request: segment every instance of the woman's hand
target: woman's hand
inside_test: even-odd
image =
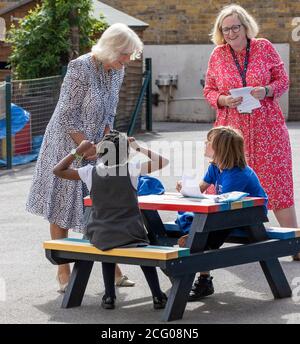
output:
[[[266,96],[266,91],[265,87],[256,87],[251,91],[251,95],[255,98],[259,100],[263,100]]]
[[[104,130],[104,135],[111,133],[109,132],[111,131],[109,126],[107,125]]]
[[[229,95],[230,96],[222,96],[224,97],[223,100],[224,105],[230,108],[235,108],[241,104],[243,100],[243,98],[241,97],[233,98],[233,97]]]
[[[177,181],[176,185],[176,189],[179,193],[181,191],[182,187],[182,182],[181,181]]]
[[[186,247],[185,244],[186,246],[186,241],[188,237],[188,233],[187,235],[182,236],[178,239],[177,244],[181,247]]]

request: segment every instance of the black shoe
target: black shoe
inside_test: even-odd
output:
[[[115,298],[108,296],[104,295],[102,299],[102,301],[101,306],[105,309],[114,309],[115,307]]]
[[[163,292],[161,297],[158,297],[154,296],[153,299],[153,303],[154,309],[164,309],[168,299],[165,293],[164,294]]]
[[[209,276],[199,276],[195,283],[194,284],[190,293],[188,299],[189,302],[193,301],[197,301],[205,297],[213,294],[214,292],[214,287],[212,281],[213,277]]]

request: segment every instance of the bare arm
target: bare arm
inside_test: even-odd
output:
[[[75,158],[71,153],[64,158],[54,167],[53,172],[56,176],[64,179],[73,180],[80,180],[80,178],[77,169],[71,168],[69,167],[74,160],[75,160]]]
[[[89,149],[84,152],[84,158],[87,160],[96,160],[96,145],[94,144],[92,144]],[[71,132],[73,133],[69,133],[69,134],[75,143],[79,146],[82,143],[80,142],[86,141],[85,135],[81,132]],[[109,133],[109,129],[107,126],[105,129],[104,135],[105,134],[107,133],[107,128]]]
[[[77,169],[71,168],[70,167],[70,166],[75,159],[75,157],[71,154],[69,154],[64,158],[57,164],[55,166],[53,170],[53,173],[57,176],[64,179],[73,180],[80,180],[80,178]],[[92,148],[93,144],[87,140],[83,140],[80,144],[76,150],[76,153],[82,156]]]
[[[145,155],[149,158],[150,158],[150,161],[141,164],[141,174],[145,174],[150,173],[163,168],[168,165],[169,161],[168,159],[162,156],[157,153],[150,150],[141,146],[137,143],[133,137],[129,137],[131,138],[128,138],[130,145],[130,147],[136,151],[141,153]]]
[[[210,185],[211,184],[206,183],[205,181],[201,181],[199,185],[201,193],[204,193]]]
[[[73,133],[69,133],[69,134],[75,143],[79,146],[82,141],[87,139],[86,138],[85,135],[81,132],[71,132]]]
[[[86,140],[86,139],[85,135],[81,132],[71,132],[73,133],[69,133],[69,134],[75,143],[79,146],[81,143],[81,142]],[[95,159],[96,153],[96,145],[92,145],[90,150],[85,152],[84,155],[84,156],[87,160],[91,160]],[[108,125],[105,127],[104,134],[104,135],[108,134],[110,131],[110,129]]]

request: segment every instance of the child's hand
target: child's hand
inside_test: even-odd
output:
[[[134,150],[138,150],[140,147],[135,138],[133,137],[128,137],[128,142],[130,147]]]
[[[82,155],[90,149],[93,145],[94,144],[87,140],[82,140],[80,144],[79,145],[76,150],[78,154]]]
[[[178,239],[177,244],[181,247],[186,247],[186,241],[188,237],[188,233],[187,235],[182,236]]]
[[[77,153],[81,155],[83,155],[84,159],[89,160],[96,160],[96,146],[94,143],[87,140],[83,140],[80,144],[77,149]]]
[[[92,146],[85,152],[83,156],[85,160],[95,160],[97,159],[96,148],[96,144],[92,144]]]
[[[181,181],[177,181],[176,188],[177,191],[180,192],[181,192],[182,186],[182,182]]]

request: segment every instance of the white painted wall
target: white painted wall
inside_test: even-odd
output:
[[[144,58],[152,57],[153,81],[153,93],[160,93],[160,101],[159,106],[153,106],[153,119],[159,121],[167,120],[174,121],[205,122],[210,122],[214,121],[215,115],[215,110],[210,107],[203,96],[203,89],[199,81],[205,78],[205,73],[207,68],[209,57],[213,49],[214,45],[146,45],[144,51]],[[178,89],[173,88],[172,93],[173,98],[170,102],[167,110],[168,116],[164,113],[166,112],[163,92],[154,84],[159,74],[178,74]],[[275,47],[284,61],[287,72],[289,72],[289,44],[275,44]],[[280,100],[283,112],[286,118],[288,114],[288,91]]]

